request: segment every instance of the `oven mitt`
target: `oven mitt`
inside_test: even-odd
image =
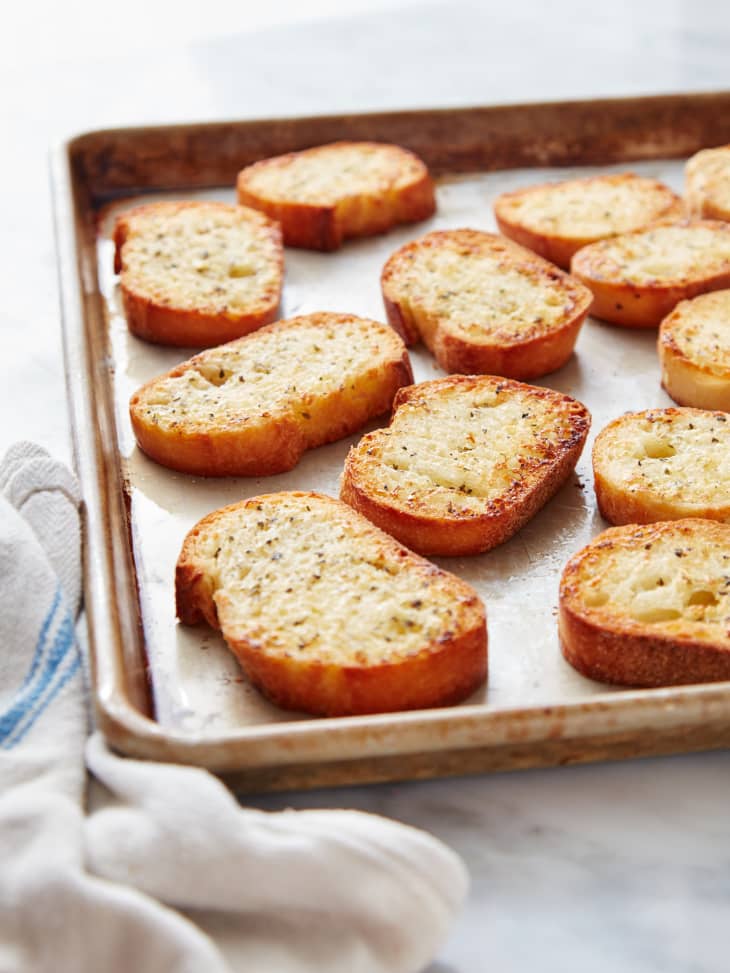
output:
[[[72,474],[36,446],[18,443],[0,465],[0,887],[0,973],[72,969],[77,973],[127,973],[233,973],[215,944],[188,919],[165,905],[240,914],[242,968],[291,973],[416,973],[435,954],[466,894],[466,872],[459,858],[435,838],[395,822],[359,812],[335,810],[268,813],[242,808],[217,778],[197,768],[125,759],[110,752],[98,733],[86,742],[86,765],[109,791],[107,804],[87,817],[83,807],[85,784],[84,749],[88,726],[83,654],[74,624],[80,597],[78,490]],[[301,940],[306,929],[306,955],[294,945]]]

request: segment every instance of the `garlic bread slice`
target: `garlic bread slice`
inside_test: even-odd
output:
[[[685,198],[688,210],[691,215],[700,218],[730,221],[730,145],[724,145],[719,147],[704,149],[694,155],[688,162],[685,169]]]
[[[730,521],[730,416],[725,413],[686,408],[665,408],[625,414],[612,422],[600,432],[595,441],[592,456],[596,495],[601,515],[612,524],[643,523],[691,517]]]
[[[539,377],[558,368],[568,360],[592,300],[590,291],[579,282],[530,251],[498,235],[467,229],[435,231],[395,251],[382,271],[381,284],[388,320],[409,345],[421,338],[446,372],[491,374],[520,379]]]
[[[560,588],[559,629],[562,651],[568,662],[582,674],[598,681],[638,687],[663,686],[730,679],[730,525],[693,518],[645,525],[629,525],[607,529],[573,557],[563,572]]]
[[[671,189],[659,181],[629,173],[617,173],[568,180],[532,186],[500,195],[494,202],[495,218],[502,234],[567,270],[572,257],[577,250],[598,240],[643,227],[656,220],[670,217],[679,219],[682,215],[682,201]]]
[[[252,332],[277,317],[283,278],[283,252],[279,225],[252,209],[215,202],[160,202],[140,206],[121,215],[114,226],[115,271],[120,273],[121,298],[129,329],[136,336],[157,344],[190,347],[211,347]]]
[[[431,216],[435,210],[435,194],[433,182],[424,163],[413,153],[399,146],[383,143],[342,141],[259,161],[241,171],[236,179],[239,203],[258,209],[281,222],[285,245],[325,251],[338,249],[345,239],[382,233],[398,224],[419,221]]]
[[[662,321],[659,332],[658,349],[662,372],[662,385],[670,396],[681,405],[730,412],[730,289],[712,292],[681,303]]]
[[[588,410],[573,398],[557,392],[491,376],[452,376],[404,388],[396,395],[390,427],[366,434],[348,454],[342,479],[341,498],[414,551],[424,554],[453,555],[475,554],[493,548],[514,534],[554,495],[572,471],[580,455],[591,423]]]
[[[220,631],[253,684],[282,708],[332,716],[451,705],[464,699],[481,685],[487,672],[487,632],[484,607],[471,586],[405,549],[346,505],[328,496],[298,492],[263,495],[213,512],[197,524],[186,537],[176,568],[177,615],[187,625],[204,620]]]
[[[242,339],[205,351],[145,385],[130,400],[131,423],[140,448],[156,462],[176,470],[203,476],[265,476],[294,468],[305,450],[342,438],[360,429],[368,420],[389,410],[397,389],[413,381],[410,364],[403,342],[387,325],[351,315],[321,312],[273,323]]]
[[[612,323],[630,327],[655,327],[682,300],[730,286],[730,224],[711,220],[691,221],[656,225],[592,244],[579,250],[571,260],[571,273],[584,282],[593,292],[594,302],[591,311],[593,315]]]

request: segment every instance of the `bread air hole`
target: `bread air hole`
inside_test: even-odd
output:
[[[560,294],[546,293],[543,298],[545,304],[550,307],[556,307],[562,305],[565,300],[564,294]]]
[[[242,263],[231,263],[228,268],[228,278],[240,278],[244,277],[255,276],[257,272],[256,268],[250,264]]]
[[[687,604],[691,606],[714,606],[718,604],[718,600],[715,594],[708,590],[699,589],[693,592],[689,598]]]
[[[681,617],[681,611],[670,608],[661,608],[657,607],[633,612],[633,616],[637,621],[649,624],[658,623],[673,620]]]
[[[674,456],[676,452],[675,448],[669,443],[656,438],[645,438],[642,443],[644,454],[649,458],[657,459],[660,458],[668,458]]]
[[[588,593],[585,597],[585,601],[588,607],[600,607],[604,605],[608,602],[608,595],[605,591],[595,590]]]
[[[222,386],[231,376],[231,372],[214,363],[209,364],[202,364],[197,369],[198,373],[209,383],[216,386]]]
[[[649,574],[638,579],[637,587],[641,590],[652,590],[656,588],[665,586],[665,582],[662,576],[657,574]]]

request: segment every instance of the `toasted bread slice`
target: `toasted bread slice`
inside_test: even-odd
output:
[[[383,233],[397,224],[419,221],[431,216],[435,210],[434,186],[425,164],[411,152],[398,146],[371,142],[337,142],[331,144],[260,161],[242,170],[238,175],[237,186],[239,202],[259,210],[281,222],[285,243],[290,246],[327,251],[339,248],[345,239]]]
[[[670,217],[678,219],[683,215],[681,199],[663,183],[631,173],[620,173],[581,178],[533,186],[500,195],[495,201],[494,210],[499,229],[505,235],[565,269],[569,268],[571,258],[577,250],[598,240],[640,228],[658,219]]]
[[[708,293],[681,303],[662,321],[659,333],[658,348],[662,371],[662,384],[670,396],[679,404],[698,408],[730,411],[730,289]]]
[[[610,423],[597,437],[593,449],[593,468],[599,509],[604,518],[613,524],[644,523],[693,517],[730,521],[730,417],[726,413],[705,411],[691,408],[666,408],[626,414]]]
[[[396,397],[390,428],[366,434],[347,456],[341,490],[341,498],[413,550],[423,554],[468,555],[491,549],[513,535],[554,495],[576,465],[589,430],[590,416],[584,405],[561,393],[491,376],[453,376],[401,389]]]
[[[685,171],[685,200],[690,214],[700,218],[730,221],[730,144],[719,147],[701,150],[688,161]]]
[[[578,251],[571,261],[571,272],[593,290],[594,302],[591,311],[594,316],[616,324],[632,327],[655,327],[680,301],[707,292],[730,286],[730,225],[717,221],[684,221],[673,224],[657,225],[589,245]]]
[[[631,525],[607,529],[570,560],[563,573],[560,589],[559,631],[564,656],[580,673],[599,681],[631,686],[660,686],[730,679],[730,525],[699,519],[684,519],[645,526]]]
[[[161,202],[141,206],[121,215],[114,226],[115,271],[121,274],[120,284],[124,311],[130,331],[138,337],[157,344],[192,347],[211,347],[247,334],[276,319],[283,279],[283,252],[279,225],[253,210],[215,202]]]
[[[541,376],[560,367],[569,358],[592,299],[589,289],[533,253],[497,235],[468,229],[435,231],[399,249],[388,260],[382,272],[381,284],[388,320],[409,345],[421,338],[445,371],[470,374],[481,373],[524,379]]]
[[[201,353],[141,387],[130,400],[130,414],[135,435],[142,450],[158,463],[176,470],[204,476],[262,476],[283,472],[295,466],[304,451],[351,434],[370,419],[389,410],[397,389],[413,380],[407,352],[400,338],[386,325],[349,315],[321,312],[274,323],[249,336]]]
[[[177,564],[176,579],[177,614],[184,623],[193,624],[203,619],[220,631],[254,685],[281,707],[332,716],[450,705],[465,699],[485,680],[487,666],[487,634],[484,608],[471,586],[406,550],[342,502],[315,493],[280,493],[256,497],[209,514],[187,535]]]

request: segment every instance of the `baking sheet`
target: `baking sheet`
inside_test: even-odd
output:
[[[205,514],[223,505],[260,493],[307,488],[336,496],[344,458],[360,434],[307,453],[291,473],[265,478],[201,479],[164,469],[145,457],[135,446],[126,408],[130,396],[142,383],[174,366],[194,352],[152,346],[129,335],[122,316],[110,234],[115,214],[142,200],[138,197],[115,203],[103,212],[98,245],[98,272],[109,325],[119,449],[130,493],[131,531],[155,715],[161,729],[192,740],[216,739],[243,728],[289,722],[312,722],[312,718],[278,710],[251,688],[219,635],[204,626],[190,628],[177,624],[174,613],[174,565],[186,532]],[[577,703],[624,692],[580,677],[560,656],[556,624],[558,578],[567,558],[606,526],[596,511],[590,468],[590,450],[597,431],[622,412],[672,404],[660,386],[655,331],[628,331],[587,319],[573,357],[566,366],[536,382],[573,395],[587,405],[593,417],[592,430],[577,470],[554,499],[509,542],[483,556],[432,559],[474,585],[487,606],[489,639],[489,680],[485,687],[457,709],[465,711],[510,711]],[[672,160],[614,166],[516,170],[440,178],[437,191],[438,211],[432,219],[368,240],[350,242],[333,255],[286,249],[286,272],[281,317],[321,310],[344,311],[384,321],[378,276],[387,257],[402,244],[433,229],[465,227],[495,231],[491,202],[501,192],[544,181],[627,169],[662,180],[681,193],[682,161]],[[445,374],[422,346],[409,350],[417,382]],[[236,199],[232,190],[144,196],[145,201],[166,198]]]

